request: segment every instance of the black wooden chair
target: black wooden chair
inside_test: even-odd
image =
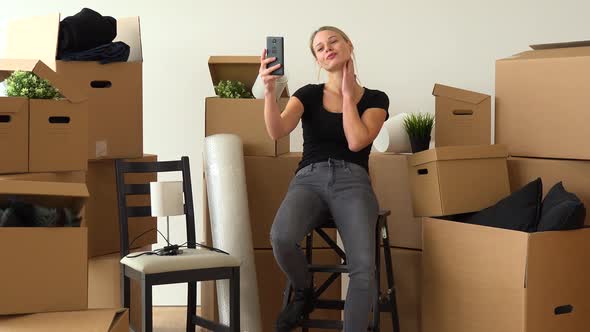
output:
[[[334,281],[338,280],[342,273],[347,273],[346,254],[340,247],[324,230],[337,228],[332,219],[327,219],[325,223],[315,229],[306,236],[306,255],[309,265],[309,270],[312,274],[312,281],[314,273],[331,273],[327,280],[318,287],[314,289],[315,309],[343,310],[345,301],[338,299],[321,299],[320,297]],[[387,218],[390,214],[390,210],[380,211],[378,217],[376,234],[375,277],[376,292],[372,308],[373,317],[369,327],[369,331],[380,331],[380,312],[390,312],[393,332],[400,332],[398,311],[397,310],[396,295],[387,224]],[[315,231],[338,255],[341,260],[341,265],[321,265],[313,264],[313,235]],[[306,332],[311,328],[343,330],[343,320],[328,320],[310,319],[308,314],[301,322],[302,331]],[[386,267],[387,289],[382,293],[379,286],[381,278],[380,272],[381,260],[381,248],[383,248]],[[283,309],[287,306],[292,296],[293,290],[288,280],[283,301]]]
[[[239,332],[240,321],[239,296],[239,267],[240,263],[239,259],[221,252],[201,248],[196,242],[195,225],[189,162],[188,157],[182,157],[181,160],[173,161],[145,162],[126,162],[120,159],[115,162],[120,225],[121,282],[123,307],[130,308],[130,278],[140,281],[141,287],[143,332],[149,332],[153,331],[152,320],[152,286],[157,285],[188,282],[187,326],[186,331],[195,332],[195,325],[214,331]],[[163,256],[152,254],[130,253],[128,239],[128,218],[151,216],[151,206],[127,206],[127,195],[150,195],[150,184],[126,184],[124,179],[126,173],[151,173],[155,172],[181,172],[184,192],[184,211],[186,218],[187,242],[182,254],[174,256]],[[230,279],[230,317],[229,326],[213,322],[196,315],[197,281]]]

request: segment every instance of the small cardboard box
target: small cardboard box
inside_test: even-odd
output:
[[[389,241],[391,246],[414,249],[421,249],[421,218],[414,217],[412,206],[412,198],[408,173],[408,159],[409,155],[404,154],[384,153],[376,153],[374,152],[370,154],[369,167],[370,175],[373,189],[379,202],[379,206],[381,210],[390,210],[391,214],[388,218]]]
[[[507,145],[511,156],[590,160],[590,145],[586,144],[590,137],[587,127],[590,100],[587,95],[590,88],[590,41],[530,46],[534,49],[527,51],[496,61],[496,105],[495,142]]]
[[[566,190],[575,194],[584,204],[587,209],[590,208],[590,169],[590,161],[574,160],[566,160],[512,157],[508,159],[508,167],[511,189],[513,192],[521,188],[538,177],[542,178],[543,186],[543,198],[556,183],[561,181]],[[586,213],[585,225],[590,225],[590,213]]]
[[[87,308],[87,229],[83,227],[0,227],[0,258],[3,272],[0,276],[0,315],[57,311],[82,310]],[[76,214],[80,212],[89,194],[85,184],[5,180],[0,182],[0,202],[6,202],[13,199],[49,207],[68,207]]]
[[[2,97],[0,100],[0,151],[3,151],[5,156],[0,164],[0,174],[5,173],[23,173],[28,171],[29,151],[29,107],[28,100],[24,98],[12,97]]]
[[[290,146],[290,140],[288,135],[276,141],[272,140],[267,132],[264,117],[264,99],[237,99],[214,97],[207,97],[205,103],[205,136],[221,133],[230,133],[238,135],[242,139],[244,156],[277,156],[289,152]],[[238,80],[245,84],[247,89],[251,89],[257,77],[260,64],[260,57],[254,56],[211,56],[209,60],[209,68],[214,86],[222,80]],[[279,106],[282,112],[288,101],[288,91],[286,87],[279,101]]]
[[[590,251],[590,232],[588,228],[570,231],[529,233],[435,219],[425,218],[424,223],[423,253],[422,314],[424,332],[481,332],[504,331],[524,332],[585,331],[590,324],[590,284],[587,280],[590,268],[586,254]]]
[[[2,59],[0,63],[0,81],[5,80],[13,71],[24,71],[31,72],[42,78],[47,80],[60,91],[64,98],[59,100],[37,99],[0,98],[0,105],[5,109],[14,107],[15,115],[15,123],[11,127],[11,135],[15,140],[15,145],[8,147],[7,156],[11,156],[11,151],[16,155],[17,164],[11,167],[3,166],[8,168],[9,172],[23,171],[23,151],[27,151],[28,166],[25,171],[30,172],[49,172],[87,170],[87,147],[84,143],[88,136],[88,116],[87,103],[84,96],[74,84],[39,60],[15,59]],[[24,117],[28,111],[28,118],[26,131],[23,124]],[[29,145],[24,149],[26,141]],[[23,137],[28,135],[28,141]]]
[[[467,146],[441,147],[421,152],[408,157],[414,216],[443,216],[478,211],[493,205],[510,194],[510,190],[507,166],[507,156],[506,147],[502,145],[488,145],[484,146]]]
[[[441,84],[435,84],[432,94],[435,96],[435,147],[447,146],[468,145],[489,145],[491,141],[491,97],[488,95],[443,85]]]
[[[0,332],[35,332],[39,331],[48,332],[77,332],[81,331],[94,332],[129,332],[129,315],[127,309],[103,309],[47,313],[38,313],[25,315],[5,316],[0,316]]]
[[[60,18],[59,13],[45,16],[27,18],[9,22],[6,52],[7,58],[22,59],[40,59],[63,78],[65,82],[77,87],[83,95],[88,97],[88,136],[84,142],[88,142],[85,150],[88,159],[141,157],[143,153],[142,79],[142,54],[139,17],[117,18],[117,37],[114,41],[122,41],[130,46],[130,55],[127,62],[112,63],[103,65],[92,61],[56,61]]]

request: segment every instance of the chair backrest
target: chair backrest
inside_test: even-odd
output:
[[[120,251],[121,257],[125,256],[130,253],[128,233],[129,218],[142,217],[146,217],[151,216],[151,206],[128,206],[127,201],[127,196],[134,195],[150,195],[150,183],[134,184],[129,184],[125,183],[125,174],[132,173],[147,173],[178,172],[182,172],[182,181],[184,196],[184,213],[186,218],[187,242],[188,248],[195,248],[196,236],[194,218],[194,211],[190,173],[189,157],[183,156],[181,160],[171,161],[137,162],[127,162],[120,159],[116,160],[115,163],[120,231]],[[157,232],[156,228],[152,232]]]

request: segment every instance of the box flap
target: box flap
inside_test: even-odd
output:
[[[40,77],[48,80],[54,87],[58,89],[63,96],[75,103],[84,101],[86,97],[80,89],[71,81],[64,78],[40,60],[28,59],[0,59],[0,81],[5,80],[13,71],[23,71],[32,72]]]
[[[94,332],[109,332],[114,325],[125,315],[128,309],[96,309],[92,310],[46,313],[41,313],[22,315],[0,316],[0,332],[17,331],[22,331],[67,332],[77,332],[81,331]]]
[[[473,104],[478,104],[491,97],[488,95],[479,93],[467,90],[451,87],[440,84],[435,84],[433,90],[432,94],[435,96],[447,97],[448,98]]]
[[[125,43],[130,46],[130,53],[129,57],[128,62],[139,62],[143,60],[142,53],[141,35],[140,28],[140,17],[127,17],[125,18],[117,18],[117,35],[114,41],[121,41]]]
[[[590,56],[590,46],[580,44],[579,46],[573,47],[551,48],[550,47],[544,48],[540,48],[535,50],[531,50],[518,53],[510,57],[503,59],[498,60],[497,62],[510,61],[521,60],[544,59],[548,59],[578,57],[585,57]]]
[[[564,42],[554,43],[538,44],[530,45],[530,47],[534,50],[551,49],[562,48],[581,47],[585,47],[590,46],[590,40],[585,40],[587,41],[580,41]]]
[[[25,201],[33,203],[42,204],[46,206],[65,207],[70,207],[76,211],[80,209],[89,196],[89,193],[85,183],[68,183],[52,182],[32,181],[4,180],[0,182],[0,202],[4,202],[15,198],[16,197]]]
[[[4,114],[21,112],[26,110],[28,105],[28,99],[23,97],[2,97],[0,105],[0,113]]]
[[[8,35],[5,53],[5,58],[12,59],[27,59],[40,60],[55,72],[56,68],[56,59],[59,30],[60,14],[51,14],[51,15],[31,17],[12,21],[8,23],[7,29]]]
[[[409,156],[408,160],[411,166],[421,165],[429,162],[447,160],[472,159],[497,158],[507,158],[508,154],[507,149],[505,145],[496,144],[494,145],[452,146],[439,147],[420,152]]]

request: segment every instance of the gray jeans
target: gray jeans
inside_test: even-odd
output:
[[[271,229],[271,239],[274,255],[280,267],[296,289],[301,289],[310,284],[311,278],[308,272],[306,258],[299,244],[307,234],[326,220],[329,215],[333,216],[346,253],[350,280],[345,306],[344,331],[349,332],[367,331],[369,315],[374,288],[375,250],[375,231],[379,208],[367,171],[361,166],[340,160],[329,159],[329,161],[312,164],[299,170],[291,182],[287,193],[277,213]]]

